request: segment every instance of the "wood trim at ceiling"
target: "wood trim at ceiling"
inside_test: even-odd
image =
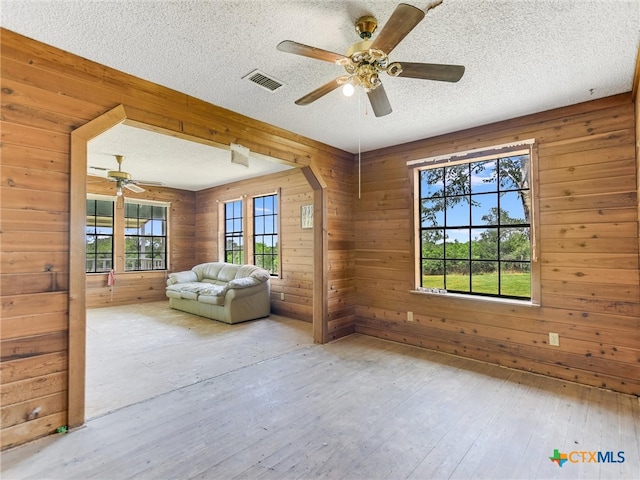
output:
[[[86,309],[85,260],[86,254],[85,233],[86,205],[87,142],[126,119],[124,106],[120,105],[71,132],[70,201],[69,311],[69,327],[68,426],[72,428],[83,424],[85,415],[86,333]]]
[[[326,185],[319,171],[310,166],[301,169],[314,193],[313,209],[314,255],[313,263],[314,267],[313,306],[313,334],[314,342],[322,344],[329,342],[328,321],[328,301],[326,293],[328,289],[328,270],[325,260],[325,252],[328,252],[328,244],[326,218]],[[319,317],[321,321],[316,320]]]

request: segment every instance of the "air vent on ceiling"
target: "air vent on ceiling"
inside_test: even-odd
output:
[[[252,82],[271,92],[272,92],[283,86],[283,83],[273,78],[258,70],[254,70],[243,78]]]

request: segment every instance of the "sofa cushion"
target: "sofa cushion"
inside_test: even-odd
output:
[[[227,289],[226,285],[215,285],[210,283],[200,282],[190,282],[186,283],[176,284],[167,287],[166,292],[168,298],[180,298],[188,300],[196,300],[211,304],[220,305],[224,305],[224,299]]]
[[[179,290],[171,290],[167,289],[166,292],[166,296],[169,298],[174,298],[179,299],[181,298]]]
[[[166,287],[167,292],[168,291],[175,291],[190,290],[197,291],[197,287],[198,288],[202,285],[201,283],[196,281],[191,282],[179,283],[170,285]]]
[[[227,286],[225,285],[222,286],[202,283],[197,293],[201,296],[205,295],[210,296],[219,296],[224,297],[227,290]]]
[[[200,294],[198,297],[198,302],[214,305],[224,305],[225,297],[225,295],[216,295]]]
[[[217,277],[213,277],[221,281],[227,282],[236,278],[237,274],[240,269],[240,265],[225,264],[223,268],[219,270]]]
[[[207,278],[205,278],[201,280],[201,282],[206,284],[213,285],[222,286],[226,286],[228,282],[215,279]]]
[[[224,265],[223,263],[215,262],[206,263],[197,265],[191,269],[196,273],[199,281],[201,281],[206,278],[209,279],[217,279],[219,271],[221,270]]]
[[[227,289],[227,285],[219,286],[221,285],[202,284],[202,287],[199,291],[198,301],[204,303],[215,305],[224,305],[225,296]]]
[[[180,298],[187,300],[197,300],[198,296],[198,292],[196,291],[190,291],[186,289],[180,291]]]

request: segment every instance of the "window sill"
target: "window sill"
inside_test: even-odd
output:
[[[470,302],[477,302],[482,303],[487,302],[508,305],[516,305],[526,307],[538,308],[540,305],[532,302],[531,300],[521,300],[508,298],[490,297],[475,295],[468,295],[448,292],[444,293],[416,290],[410,290],[409,293],[418,295],[422,295],[430,297],[450,298]]]
[[[170,271],[166,269],[161,270],[140,270],[118,271],[113,272],[117,275],[128,274],[155,273],[164,274]],[[104,272],[85,272],[86,275],[109,275],[109,270]]]
[[[159,270],[128,270],[120,272],[115,272],[118,273],[163,273],[168,272],[168,269],[163,269]]]

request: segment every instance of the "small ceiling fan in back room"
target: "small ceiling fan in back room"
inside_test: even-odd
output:
[[[140,193],[145,192],[145,189],[138,185],[159,186],[163,185],[163,183],[159,182],[135,180],[131,178],[131,174],[122,170],[122,163],[125,157],[121,155],[114,155],[118,164],[118,170],[110,170],[106,168],[93,166],[89,166],[90,169],[96,170],[107,171],[106,177],[108,180],[116,183],[118,197],[123,195],[122,187],[125,188],[135,193]]]
[[[347,73],[338,77],[297,100],[296,105],[308,105],[341,86],[353,92],[353,88],[362,87],[366,92],[375,115],[379,117],[387,115],[393,111],[379,76],[383,71],[392,77],[400,77],[451,82],[458,82],[464,73],[466,67],[459,65],[401,62],[390,62],[389,55],[392,51],[422,20],[428,11],[441,4],[442,0],[431,3],[425,10],[406,4],[399,4],[376,38],[370,40],[377,27],[377,19],[369,15],[358,18],[355,23],[355,29],[362,40],[352,45],[344,55],[288,40],[279,43],[277,48],[281,51],[337,64],[343,66]]]

